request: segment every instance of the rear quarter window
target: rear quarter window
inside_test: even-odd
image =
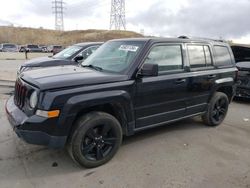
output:
[[[223,46],[214,46],[215,54],[215,65],[218,66],[233,66],[233,64],[229,49],[227,48],[229,47]]]

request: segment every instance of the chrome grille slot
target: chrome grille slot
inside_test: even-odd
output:
[[[17,80],[15,86],[15,91],[14,96],[15,104],[21,109],[23,108],[25,104],[25,100],[28,93],[27,91],[28,91],[26,87],[27,86],[25,86],[20,82],[22,81]]]

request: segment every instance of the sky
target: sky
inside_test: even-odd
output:
[[[232,40],[239,43],[250,43],[250,0],[173,0],[125,0],[126,6],[126,14],[127,30],[138,32],[144,31],[145,35],[149,35],[167,37],[176,37],[182,35],[198,37]],[[16,26],[54,29],[54,24],[55,20],[52,11],[52,0],[0,0],[0,25],[8,25],[13,24]],[[64,20],[65,30],[96,29],[109,29],[111,5],[111,0],[64,0],[66,9],[65,10]]]

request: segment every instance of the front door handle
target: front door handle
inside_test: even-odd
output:
[[[177,84],[181,84],[186,82],[186,79],[178,79],[174,82]]]
[[[217,78],[216,77],[216,75],[210,75],[206,77],[209,79]]]

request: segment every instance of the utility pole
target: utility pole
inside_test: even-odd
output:
[[[65,2],[64,4],[63,0],[52,0],[52,3],[53,7],[52,5],[53,14],[55,14],[55,30],[63,31],[64,29],[64,8]]]
[[[110,31],[113,27],[115,30],[119,30],[123,29],[126,30],[126,25],[125,8],[125,0],[111,0],[111,6],[110,23]]]

